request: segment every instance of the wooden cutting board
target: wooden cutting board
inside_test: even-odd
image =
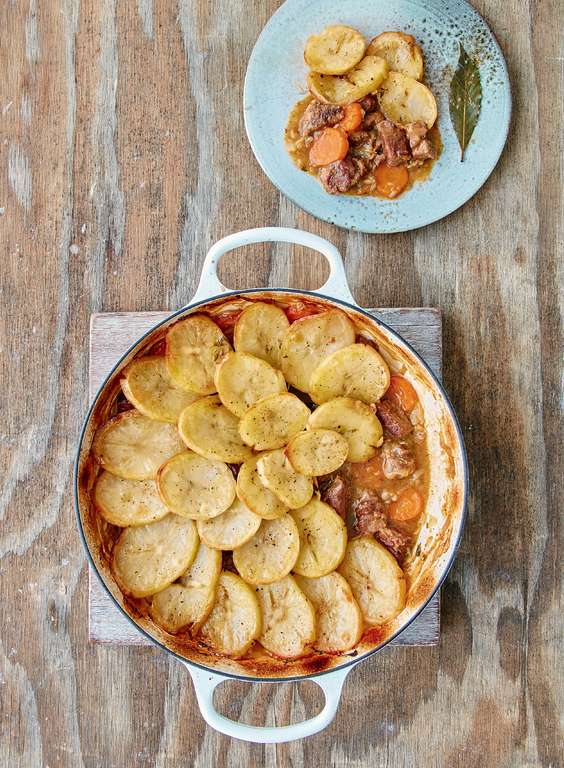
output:
[[[95,314],[91,316],[90,335],[89,397],[91,401],[113,366],[127,349],[144,333],[167,316],[169,312],[140,312],[136,313],[111,313]],[[415,348],[437,375],[441,375],[442,351],[441,311],[433,308],[411,308],[407,309],[373,309],[367,310],[396,330]],[[90,568],[89,575],[89,639],[94,642],[113,644],[146,646],[151,644],[121,613],[104,590],[94,572]],[[440,603],[438,593],[421,614],[391,645],[438,645],[440,628]]]

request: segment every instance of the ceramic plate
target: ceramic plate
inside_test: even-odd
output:
[[[286,0],[264,28],[252,52],[245,79],[244,106],[246,130],[256,158],[271,181],[296,204],[315,216],[342,227],[372,233],[400,232],[423,226],[440,219],[457,209],[476,193],[494,169],[506,141],[510,121],[511,99],[507,70],[501,50],[483,19],[464,0],[346,0]],[[428,178],[414,186],[396,200],[390,201],[375,197],[329,196],[314,177],[295,168],[284,146],[284,131],[291,108],[304,95],[307,69],[302,58],[306,38],[332,23],[343,23],[359,29],[368,39],[386,30],[397,30],[412,34],[423,48],[427,81],[437,99],[443,149]],[[448,99],[450,81],[459,57],[459,43],[479,61],[483,94],[480,118],[461,164],[459,145],[449,118]]]

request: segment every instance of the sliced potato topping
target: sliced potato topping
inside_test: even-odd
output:
[[[373,55],[378,56],[386,60],[389,70],[399,72],[418,80],[423,77],[423,58],[421,49],[413,36],[400,32],[385,32],[372,39],[366,51],[367,55]]]
[[[135,410],[130,410],[112,418],[97,431],[92,448],[94,455],[102,467],[113,474],[126,479],[143,480],[154,479],[161,464],[184,448],[176,426],[151,419]]]
[[[326,27],[319,35],[311,35],[306,42],[304,57],[306,64],[315,72],[330,75],[339,75],[343,74],[360,62],[363,57],[366,46],[364,36],[353,28],[343,25],[334,25]]]
[[[311,603],[298,586],[292,576],[289,575],[268,585],[259,586],[256,591],[262,614],[262,633],[258,639],[262,646],[271,653],[281,658],[297,658],[303,655],[316,637],[315,616]]]
[[[375,93],[385,80],[388,74],[388,66],[385,60],[378,56],[370,55],[364,57],[357,65],[342,76],[325,75],[314,72],[308,74],[307,81],[309,89],[316,98],[324,102],[342,105],[346,105],[359,100],[370,94]]]
[[[224,405],[238,417],[242,417],[249,408],[264,397],[286,391],[286,383],[281,373],[263,360],[247,353],[235,352],[226,356],[216,371],[216,384],[220,399]]]
[[[170,375],[179,387],[202,395],[211,394],[216,391],[214,380],[215,368],[227,353],[231,351],[231,346],[218,325],[205,315],[194,315],[173,325],[168,332],[166,338],[166,362]]]
[[[197,526],[200,537],[208,546],[220,550],[234,550],[252,538],[257,531],[261,523],[261,518],[249,509],[243,502],[236,498],[232,505],[224,512],[218,516],[211,519],[198,521]]]
[[[233,552],[233,561],[241,577],[248,583],[257,585],[271,583],[286,576],[293,568],[299,553],[300,541],[296,524],[291,515],[287,514],[281,517],[271,520],[263,520],[256,534],[247,542]]]
[[[285,446],[292,437],[305,429],[311,411],[306,406],[296,395],[287,392],[279,394],[272,395],[261,400],[249,409],[242,418],[239,427],[239,431],[243,441],[257,451],[277,449]]]
[[[317,577],[322,576],[336,569],[343,559],[347,543],[347,532],[345,522],[335,511],[332,507],[315,497],[302,508],[290,513],[296,524],[299,532],[300,546],[299,555],[293,569],[298,574],[310,577]]]
[[[310,386],[310,395],[315,402],[320,403],[342,396],[357,399],[369,404],[376,402],[381,398],[388,388],[390,383],[390,372],[387,364],[381,355],[373,348],[365,344],[358,343],[342,348],[323,360],[311,375]]]
[[[399,72],[391,72],[382,84],[382,89],[379,100],[381,110],[388,119],[403,126],[416,122],[423,122],[431,129],[437,118],[437,106],[435,98],[430,89],[413,78]]]
[[[147,417],[157,420],[176,424],[181,411],[200,396],[184,390],[175,385],[169,373],[165,358],[161,356],[147,356],[134,361],[128,366],[125,372],[125,377],[121,382],[123,393],[131,404]]]
[[[171,585],[153,597],[150,612],[154,621],[167,631],[174,634],[189,627],[196,632],[208,616],[212,609],[215,599],[216,590],[222,565],[222,556],[220,551],[209,548],[205,543],[200,542],[195,560],[177,583]]]
[[[280,449],[263,454],[257,462],[257,469],[259,477],[263,485],[274,493],[280,500],[284,504],[291,509],[300,508],[310,500],[313,494],[313,484],[311,479],[295,471],[284,450]]]
[[[383,444],[383,431],[381,423],[370,407],[362,401],[346,397],[339,397],[330,400],[317,407],[310,416],[308,423],[308,428],[334,430],[339,433],[347,440],[349,448],[347,458],[351,462],[362,462],[371,459],[376,453],[376,448]]]
[[[112,554],[112,571],[117,582],[124,593],[138,598],[150,596],[164,589],[185,572],[195,558],[199,541],[195,522],[171,514],[156,522],[142,526],[125,528],[114,546]]]
[[[335,471],[345,462],[348,452],[348,441],[336,431],[324,429],[311,429],[302,433],[293,438],[286,448],[286,454],[295,470],[306,476],[321,476]]]
[[[314,648],[323,652],[343,652],[351,649],[357,644],[361,637],[363,629],[363,623],[362,614],[349,585],[345,579],[337,572],[332,572],[324,576],[316,578],[309,578],[296,575],[296,581],[298,585],[314,606],[317,632]]]
[[[222,513],[230,507],[235,497],[235,481],[232,473],[225,463],[217,460],[208,459],[191,452],[186,451],[173,457],[160,468],[157,477],[157,486],[162,499],[169,509],[179,515],[196,520],[212,518]]]
[[[159,496],[155,482],[151,480],[131,480],[118,477],[108,472],[102,472],[97,479],[94,491],[94,498],[96,506],[102,516],[111,524],[122,527],[144,525],[159,520],[166,516],[169,512]]]
[[[402,570],[395,559],[386,548],[370,536],[362,536],[351,540],[348,544],[345,556],[338,570],[349,584],[367,623],[371,625],[380,625],[393,618],[405,607],[406,589],[406,581]]]
[[[245,352],[264,360],[275,368],[280,368],[280,353],[282,340],[285,332],[289,325],[286,315],[282,309],[276,305],[263,302],[256,302],[246,307],[242,312],[236,322],[234,330],[234,347],[237,352]]]
[[[218,584],[216,601],[209,616],[201,628],[200,635],[204,641],[221,654],[236,658],[244,655],[251,645],[259,636],[261,632],[261,615],[258,600],[254,591],[238,576],[228,571],[222,571]]]
[[[322,360],[340,348],[353,344],[355,337],[355,329],[344,313],[337,310],[330,310],[312,316],[308,316],[298,320],[291,324],[286,333],[282,345],[282,370],[289,384],[304,392],[309,392],[310,376]]]
[[[231,463],[240,463],[252,457],[253,453],[250,447],[244,443],[239,433],[239,419],[221,403],[219,397],[213,396],[201,398],[183,410],[178,423],[179,432],[185,444],[195,452],[205,457]]]
[[[288,507],[271,491],[265,487],[260,479],[257,469],[257,463],[262,455],[257,455],[240,466],[237,478],[237,495],[244,502],[246,506],[262,518],[267,519],[274,519],[283,515],[288,511]]]

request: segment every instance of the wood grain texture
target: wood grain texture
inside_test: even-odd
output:
[[[136,0],[4,0],[0,5],[0,235],[2,250],[0,320],[1,377],[0,476],[0,766],[10,768],[79,768],[293,766],[469,768],[556,768],[562,765],[562,601],[561,566],[562,433],[561,429],[563,220],[561,187],[563,61],[560,0],[475,0],[507,55],[515,108],[508,145],[489,181],[460,211],[425,229],[400,235],[366,236],[316,221],[281,196],[264,177],[246,142],[241,111],[244,71],[255,39],[280,0]],[[472,470],[469,519],[459,556],[443,590],[441,643],[437,648],[389,648],[352,672],[334,725],[307,741],[276,747],[249,746],[217,735],[202,724],[186,674],[164,652],[88,643],[86,562],[75,527],[70,472],[80,425],[88,403],[88,324],[92,312],[177,308],[191,297],[209,244],[234,230],[270,224],[302,227],[332,240],[344,255],[352,291],[362,306],[437,306],[443,310],[444,380],[463,425]],[[235,252],[224,265],[223,282],[232,287],[288,284],[311,289],[324,282],[322,258],[288,246],[256,246]],[[321,698],[311,684],[254,687],[229,681],[217,693],[218,706],[232,716],[259,724],[295,720],[315,712]]]

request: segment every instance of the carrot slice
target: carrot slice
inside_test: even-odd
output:
[[[415,521],[421,514],[423,510],[423,500],[421,495],[415,488],[407,488],[401,493],[396,501],[389,505],[388,510],[388,517],[393,521],[399,523],[409,523]]]
[[[381,457],[379,453],[371,459],[365,462],[351,463],[351,474],[354,482],[362,488],[373,490],[381,488],[385,478],[383,473]]]
[[[391,377],[389,387],[385,394],[385,398],[394,401],[400,406],[402,410],[408,413],[418,404],[418,397],[414,388],[410,382],[402,376],[394,373]]]
[[[285,310],[286,315],[290,323],[292,323],[297,320],[312,315],[317,314],[321,311],[317,306],[308,302],[298,301],[289,305]]]
[[[358,102],[354,102],[345,106],[344,109],[345,114],[339,125],[344,131],[349,132],[357,130],[361,124],[364,116],[364,111]]]
[[[378,193],[386,198],[393,199],[403,192],[409,183],[409,174],[406,166],[389,166],[383,163],[377,167],[375,172],[376,188]]]
[[[316,166],[323,166],[342,159],[346,156],[349,148],[348,140],[344,132],[336,128],[326,128],[322,132],[315,140],[310,150],[309,157],[310,164]]]

